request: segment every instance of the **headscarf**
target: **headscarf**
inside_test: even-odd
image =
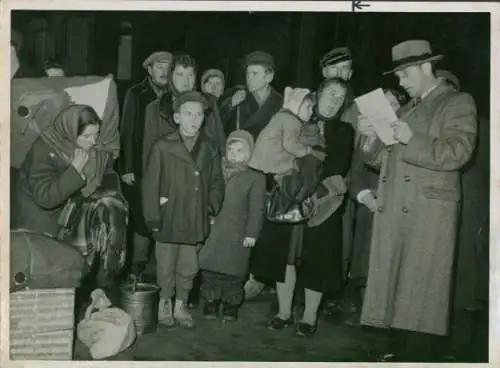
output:
[[[286,87],[284,91],[284,99],[283,108],[291,112],[298,117],[300,107],[305,99],[311,92],[310,90],[303,88],[296,88],[292,89],[291,87]]]
[[[229,162],[225,156],[222,161],[223,175],[226,182],[232,177],[235,173],[240,172],[246,169],[254,148],[254,140],[251,134],[244,130],[236,130],[231,133],[228,138],[226,142],[226,152],[228,152],[228,149],[231,144],[236,141],[241,142],[246,146],[249,152],[249,156],[247,161],[241,162]]]
[[[56,117],[52,125],[43,131],[41,135],[42,140],[49,146],[56,151],[56,153],[66,161],[70,163],[73,158],[74,150],[79,147],[77,143],[78,133],[78,121],[82,113],[89,110],[93,111],[92,107],[85,105],[71,105],[59,113]],[[89,152],[89,161],[82,170],[87,182],[85,186],[82,190],[83,196],[90,196],[100,184],[104,173],[104,169],[109,155],[114,155],[119,148],[117,139],[114,139],[113,134],[109,134],[113,129],[101,122],[99,136],[96,144]]]

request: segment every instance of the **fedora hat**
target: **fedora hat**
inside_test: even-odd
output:
[[[427,62],[436,62],[442,59],[444,55],[433,55],[429,41],[423,40],[409,40],[395,45],[392,49],[392,56],[393,68],[389,71],[382,73],[385,75],[399,71],[414,65],[420,65]]]

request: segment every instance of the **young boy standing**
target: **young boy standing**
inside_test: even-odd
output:
[[[160,323],[169,326],[177,324],[189,328],[194,327],[195,323],[186,306],[189,293],[192,287],[193,280],[198,271],[197,247],[204,242],[209,232],[210,218],[216,216],[221,208],[224,195],[224,179],[222,174],[220,154],[216,143],[209,139],[201,129],[208,101],[197,91],[188,91],[180,94],[173,102],[173,118],[179,127],[177,131],[159,139],[152,147],[143,181],[143,198],[145,219],[156,241],[157,279],[161,289],[158,318]],[[171,301],[175,293],[175,304]]]

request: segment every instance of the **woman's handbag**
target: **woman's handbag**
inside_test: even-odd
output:
[[[313,213],[313,203],[311,198],[307,198],[301,202],[298,203],[288,196],[282,187],[276,186],[271,192],[266,195],[266,217],[269,221],[277,223],[298,224],[306,222],[310,219]]]

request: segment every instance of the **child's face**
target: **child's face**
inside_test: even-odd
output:
[[[194,136],[200,129],[203,122],[204,116],[204,111],[203,106],[200,102],[192,101],[187,101],[181,105],[178,112],[174,114],[174,121],[178,124],[181,131],[185,136]]]
[[[400,104],[394,95],[389,91],[388,90],[385,94],[385,95],[394,111],[398,111],[401,106],[400,105]]]
[[[228,160],[229,161],[234,163],[247,162],[250,158],[250,153],[248,148],[247,145],[240,141],[236,140],[236,141],[231,142],[228,147],[226,155]]]
[[[221,78],[217,77],[218,76],[213,76],[208,79],[204,84],[204,91],[218,98],[221,96],[224,91],[224,86]]]
[[[313,113],[314,102],[309,98],[308,98],[304,100],[300,106],[298,113],[298,115],[304,122],[308,122],[310,119]]]

